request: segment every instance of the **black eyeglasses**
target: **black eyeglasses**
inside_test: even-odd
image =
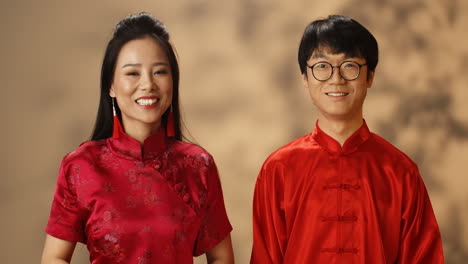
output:
[[[346,61],[342,62],[339,66],[334,66],[327,62],[322,61],[316,63],[311,66],[307,65],[312,70],[312,74],[316,80],[321,81],[326,81],[330,79],[333,74],[334,68],[339,68],[339,72],[341,77],[348,81],[356,80],[359,76],[361,67],[368,64],[360,64],[354,61]]]

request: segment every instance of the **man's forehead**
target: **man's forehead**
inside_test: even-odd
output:
[[[315,59],[339,59],[358,58],[362,58],[359,56],[349,56],[346,54],[342,52],[340,53],[336,52],[331,49],[327,47],[321,47],[314,50],[310,58]]]

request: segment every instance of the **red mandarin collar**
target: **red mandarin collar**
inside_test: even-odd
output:
[[[317,121],[315,125],[315,128],[311,136],[321,147],[331,154],[338,155],[344,155],[349,154],[356,151],[364,142],[368,140],[371,135],[371,133],[364,119],[362,126],[349,137],[345,142],[342,148],[338,141],[331,137],[322,130],[320,128]]]
[[[144,140],[143,145],[140,142],[126,134],[120,126],[118,137],[111,137],[107,139],[108,144],[110,147],[112,152],[124,158],[129,159],[145,160],[154,158],[158,156],[162,153],[167,149],[168,141],[169,139],[166,137],[165,130],[162,125],[158,130],[155,131]]]

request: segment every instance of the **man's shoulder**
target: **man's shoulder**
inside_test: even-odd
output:
[[[309,152],[315,150],[313,149],[318,149],[318,145],[312,139],[310,134],[305,135],[293,140],[286,144],[280,147],[271,153],[266,160],[264,164],[283,163],[283,164],[288,162],[288,160],[295,159],[298,155],[302,155],[305,152]]]
[[[415,162],[405,153],[394,145],[382,137],[374,133],[370,133],[372,134],[372,142],[371,146],[377,153],[378,151],[378,156],[392,160],[396,163],[400,164],[402,166],[413,167],[417,166]]]

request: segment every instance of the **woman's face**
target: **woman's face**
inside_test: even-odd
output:
[[[112,85],[110,91],[110,96],[115,97],[121,112],[124,129],[128,134],[129,130],[136,131],[140,129],[149,129],[153,132],[161,126],[161,118],[172,102],[173,82],[170,64],[165,52],[155,40],[149,37],[144,38],[130,41],[122,47],[118,56]]]

